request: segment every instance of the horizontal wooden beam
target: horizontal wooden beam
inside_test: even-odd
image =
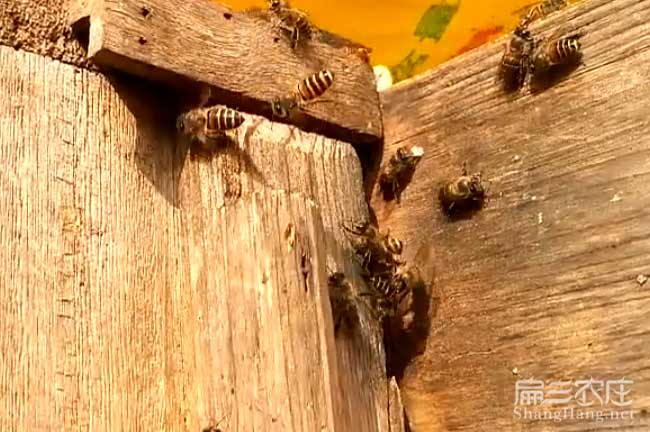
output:
[[[401,394],[414,431],[520,430],[533,431],[650,430],[650,371],[647,366],[650,355],[650,288],[637,282],[637,276],[650,274],[650,210],[650,83],[650,1],[633,0],[589,0],[553,15],[530,27],[535,37],[582,29],[583,64],[545,90],[504,93],[495,79],[506,38],[463,55],[420,77],[399,84],[381,94],[385,129],[385,163],[400,146],[422,145],[425,153],[399,203],[385,201],[376,190],[371,204],[381,226],[403,241],[406,261],[428,246],[435,256],[434,297],[429,338],[425,352],[408,367],[401,382]],[[513,415],[516,382],[520,379],[578,380],[591,378],[605,380],[625,378],[635,381],[628,388],[634,419],[594,421],[588,419],[562,422],[522,420]],[[488,185],[488,200],[484,208],[466,219],[449,221],[441,212],[437,196],[441,184],[458,177],[466,160],[470,171],[482,171]],[[552,409],[577,408],[575,399],[564,405],[554,405]],[[596,401],[597,410],[618,410],[611,403],[603,407]]]
[[[291,121],[306,130],[354,143],[378,142],[383,136],[378,94],[371,66],[360,57],[354,44],[325,32],[318,32],[314,38],[294,49],[286,38],[276,29],[267,10],[237,12],[209,0],[143,0],[72,0],[70,18],[72,26],[89,23],[88,54],[98,64],[174,85],[187,81],[203,83],[213,87],[213,97],[220,102],[247,112],[272,117],[270,101],[277,97],[285,97],[293,92],[299,81],[320,70],[327,69],[333,72],[335,77],[332,87],[317,101],[309,104]]]

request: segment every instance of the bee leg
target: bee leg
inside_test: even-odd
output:
[[[397,204],[400,204],[401,199],[401,195],[399,183],[395,180],[393,180],[391,184],[392,188],[392,192]]]

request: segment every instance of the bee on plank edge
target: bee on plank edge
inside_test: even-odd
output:
[[[378,183],[383,195],[384,200],[388,201],[395,199],[398,204],[401,198],[402,193],[411,180],[417,165],[424,154],[424,149],[419,146],[413,146],[411,147],[400,147],[390,159],[379,175]]]
[[[287,0],[268,0],[269,10],[276,18],[273,28],[278,28],[283,36],[288,40],[292,49],[295,50],[307,41],[311,40],[315,29],[309,20],[307,14],[299,10],[291,8]]]
[[[294,114],[298,108],[303,109],[307,104],[316,102],[332,85],[334,81],[334,73],[329,70],[322,70],[312,74],[299,82],[290,96],[281,98],[275,98],[271,103],[272,113],[274,117],[282,119],[290,118]]]

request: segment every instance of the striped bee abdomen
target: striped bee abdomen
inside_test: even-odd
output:
[[[548,0],[531,8],[525,16],[521,22],[526,26],[535,21],[543,18],[549,15],[554,12],[559,10],[567,6],[567,0]]]
[[[323,70],[312,75],[311,75],[298,84],[298,92],[301,99],[306,102],[321,96],[333,83],[334,76],[332,72],[328,70]]]
[[[208,110],[206,116],[206,129],[210,130],[221,131],[237,128],[243,123],[245,119],[243,115],[236,110],[224,107],[213,107]]]
[[[566,37],[568,38],[563,38],[557,41],[556,46],[556,54],[558,59],[562,59],[570,57],[577,54],[580,50],[581,46],[580,42],[577,37]]]

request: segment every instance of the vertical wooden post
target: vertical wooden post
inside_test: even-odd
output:
[[[388,431],[388,402],[383,353],[376,327],[362,308],[361,327],[352,339],[334,338],[326,285],[328,267],[345,271],[354,280],[355,274],[340,226],[341,222],[367,218],[358,158],[350,145],[249,116],[232,142],[208,157],[187,158],[187,144],[174,138],[173,101],[162,90],[136,80],[110,78],[0,45],[0,153],[6,165],[0,173],[0,227],[0,309],[5,328],[0,333],[0,429],[195,430],[218,424],[222,431],[278,430]]]

